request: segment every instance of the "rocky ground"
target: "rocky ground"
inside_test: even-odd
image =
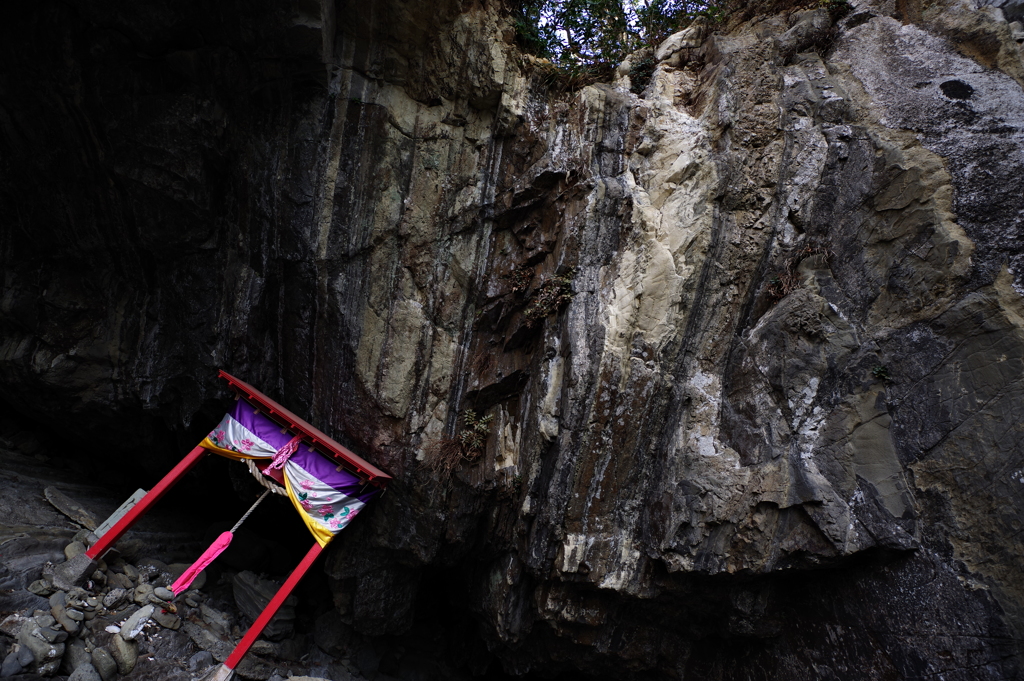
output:
[[[64,591],[53,586],[52,566],[83,551],[96,537],[92,531],[118,504],[117,498],[101,487],[82,482],[83,471],[67,467],[69,462],[49,455],[31,434],[6,421],[0,439],[0,512],[0,677],[68,679],[72,681],[111,681],[115,679],[185,681],[199,677],[228,656],[249,625],[273,595],[280,583],[251,571],[211,566],[177,599],[167,587],[189,566],[181,556],[198,556],[204,547],[194,519],[177,517],[171,509],[157,509],[100,561],[98,569],[82,587]],[[379,672],[380,658],[370,647],[361,647],[334,620],[334,614],[297,624],[295,595],[283,607],[237,670],[239,677],[256,680],[329,678],[334,681],[393,678]]]

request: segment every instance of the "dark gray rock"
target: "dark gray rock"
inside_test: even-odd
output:
[[[46,627],[40,627],[35,621],[29,620],[23,626],[16,640],[27,653],[19,657],[19,662],[39,674],[44,676],[52,674],[59,668],[65,648],[63,641],[67,636],[66,632],[58,632]],[[27,659],[30,653],[31,659]]]
[[[211,653],[205,650],[201,650],[190,657],[188,661],[188,670],[195,675],[198,675],[214,664],[214,659]]]
[[[140,573],[141,579],[155,588],[165,587],[169,585],[173,582],[167,564],[155,558],[144,558],[139,560],[137,566]]]
[[[92,650],[92,664],[104,681],[114,681],[118,671],[117,663],[107,647],[99,646]]]
[[[134,583],[132,581],[127,575],[120,573],[114,573],[111,579],[111,583],[124,590],[127,592],[133,592],[135,587]]]
[[[128,599],[128,592],[123,588],[118,587],[116,588],[110,589],[104,597],[102,603],[104,607],[110,610],[115,610]]]
[[[85,663],[80,666],[68,677],[68,681],[102,681],[102,678],[98,671],[89,663]]]
[[[146,605],[150,603],[150,599],[155,590],[153,586],[147,583],[142,583],[134,589],[133,596],[134,602],[139,605]]]
[[[137,561],[135,567],[142,571],[143,570],[152,574],[158,572],[168,572],[168,567],[166,563],[158,559],[150,557],[142,558]]]
[[[95,570],[97,566],[97,562],[90,558],[84,553],[79,553],[60,564],[54,567],[52,579],[55,586],[60,589],[67,591],[77,586],[81,586]]]
[[[32,649],[26,646],[21,646],[17,652],[17,661],[20,666],[24,668],[27,667],[33,663],[35,659]]]
[[[371,675],[376,673],[380,665],[381,657],[370,647],[363,647],[357,651],[353,657],[354,662],[359,671],[365,675]]]
[[[57,620],[50,614],[44,611],[40,612],[36,612],[32,618],[34,623],[37,627],[51,627],[57,624]]]
[[[34,636],[48,643],[53,644],[62,643],[67,640],[68,632],[63,630],[46,627],[38,627],[34,632]]]
[[[1003,11],[1005,18],[1009,21],[1019,21],[1024,20],[1024,0],[989,0],[979,4],[986,4],[998,7]]]
[[[261,639],[254,642],[250,650],[255,655],[264,657],[271,656],[275,656],[277,648],[273,642]]]
[[[139,652],[138,643],[133,640],[126,640],[120,635],[116,634],[110,638],[109,649],[110,654],[116,664],[118,673],[122,675],[130,674],[135,667],[139,657]]]
[[[279,659],[291,662],[298,662],[309,653],[310,642],[308,637],[298,633],[275,644],[276,655]]]
[[[0,677],[6,678],[20,673],[25,666],[21,661],[19,651],[12,650],[5,657],[0,667]]]
[[[227,638],[216,633],[209,628],[190,621],[184,621],[180,629],[191,639],[196,646],[203,650],[209,651],[218,662],[223,662],[231,653],[235,645]]]
[[[240,611],[252,622],[257,618],[280,588],[280,584],[268,579],[262,578],[249,570],[236,574],[232,581],[234,600]],[[290,595],[264,630],[263,636],[272,641],[280,640],[291,634],[294,627],[296,598]]]
[[[231,629],[231,618],[225,613],[220,611],[205,603],[200,606],[200,613],[202,620],[212,628],[217,633],[223,635],[229,634]]]
[[[344,655],[351,639],[351,627],[345,622],[337,611],[333,610],[325,613],[316,619],[314,630],[314,641],[319,648],[329,655],[340,657]]]
[[[167,629],[177,630],[181,624],[181,618],[174,614],[163,609],[158,606],[150,617],[161,626]]]
[[[92,658],[90,652],[87,650],[85,642],[79,638],[68,640],[66,646],[62,664],[62,671],[65,673],[72,673],[83,665],[87,664],[92,668]]]
[[[236,672],[238,676],[256,681],[265,681],[271,677],[274,673],[274,668],[272,664],[254,655],[248,655],[237,665]]]
[[[54,588],[50,582],[44,579],[40,579],[32,582],[27,588],[27,590],[34,594],[41,596],[49,596],[54,592]]]
[[[68,611],[67,606],[66,594],[60,590],[51,595],[49,599],[50,609],[52,616],[59,625],[68,633],[73,635],[78,633],[80,626],[79,622],[82,618],[82,613],[78,612],[78,618],[71,617]]]
[[[188,636],[181,632],[161,628],[148,637],[144,648],[140,647],[140,655],[130,678],[146,681],[191,681],[194,677],[185,669],[188,658],[193,654],[195,649]]]

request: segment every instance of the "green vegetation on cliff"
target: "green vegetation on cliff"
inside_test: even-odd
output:
[[[655,45],[673,32],[702,17],[718,22],[724,15],[723,2],[699,0],[522,0],[514,13],[517,37],[523,49],[539,57],[546,58],[563,67],[597,66],[618,63],[629,53],[644,46]]]

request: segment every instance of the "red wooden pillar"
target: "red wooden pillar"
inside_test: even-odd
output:
[[[201,446],[197,446],[187,455],[155,486],[107,532],[91,547],[85,552],[90,559],[96,559],[100,557],[158,501],[162,496],[209,452]]]
[[[233,671],[247,653],[299,582],[315,561],[324,548],[316,542],[303,559],[286,580],[253,624],[248,630],[224,664],[227,669]]]

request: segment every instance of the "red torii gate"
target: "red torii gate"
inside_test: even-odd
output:
[[[230,388],[242,399],[321,454],[327,456],[371,485],[384,490],[392,477],[388,475],[248,384],[221,370],[217,376],[226,380]],[[132,508],[82,555],[83,559],[71,560],[59,567],[64,569],[55,573],[55,579],[69,585],[82,580],[94,569],[95,562],[119,539],[175,484],[205,456],[211,452],[200,444],[186,456]],[[325,545],[317,541],[283,584],[222,666],[209,677],[211,681],[231,679],[234,670],[322,551]]]

